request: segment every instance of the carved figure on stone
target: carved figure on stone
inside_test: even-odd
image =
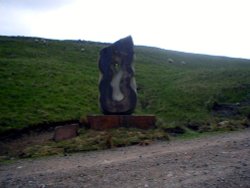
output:
[[[134,56],[133,41],[131,36],[128,36],[101,50],[100,54],[99,65],[100,73],[99,88],[100,96],[99,100],[100,104],[100,108],[105,115],[127,115],[132,114],[136,106],[137,99],[136,84],[134,76],[133,57]]]

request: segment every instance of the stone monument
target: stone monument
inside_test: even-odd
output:
[[[155,116],[139,116],[131,115],[134,111],[136,106],[137,100],[136,82],[135,81],[133,62],[134,52],[134,47],[132,37],[128,35],[128,37],[121,39],[113,44],[107,47],[103,48],[100,52],[99,66],[100,74],[99,87],[99,91],[100,95],[99,100],[100,109],[104,115],[92,115],[87,117],[90,128],[101,130],[110,128],[125,127],[134,127],[146,129],[155,127]]]
[[[136,106],[137,96],[136,88],[136,84],[134,76],[134,68],[132,63],[134,54],[132,38],[130,36],[120,40],[113,44],[101,50],[100,55],[99,65],[100,73],[99,90],[100,94],[100,106],[103,113],[107,115],[125,115],[132,114]]]

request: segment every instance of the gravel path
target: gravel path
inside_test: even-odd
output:
[[[0,187],[23,187],[27,188],[32,187],[38,187],[42,188],[53,187],[88,187],[113,188],[122,187],[126,188],[139,187],[155,187],[159,188],[164,187],[168,188],[177,187],[220,187],[227,188],[250,187],[250,129],[246,129],[242,131],[227,133],[199,138],[190,140],[180,140],[168,142],[161,142],[153,143],[148,146],[135,146],[92,152],[73,154],[69,156],[60,156],[37,159],[19,160],[12,164],[0,166]]]

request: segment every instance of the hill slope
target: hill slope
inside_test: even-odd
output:
[[[73,119],[78,119],[82,116],[93,113],[100,113],[98,107],[98,77],[99,79],[98,61],[99,51],[108,44],[106,44],[83,41],[67,41],[49,40],[37,38],[13,37],[8,37],[0,36],[0,82],[1,86],[0,95],[1,106],[0,115],[0,132],[15,128],[21,128],[46,122],[52,122]],[[247,116],[250,112],[249,108],[250,94],[250,60],[239,59],[192,54],[172,51],[148,47],[136,46],[135,51],[136,56],[135,60],[136,78],[138,89],[138,103],[136,111],[137,114],[148,113],[157,115],[161,122],[165,122],[169,124],[176,122],[194,120],[208,120],[212,118],[211,112],[211,108],[215,102],[222,103],[245,103],[239,109],[238,116]]]

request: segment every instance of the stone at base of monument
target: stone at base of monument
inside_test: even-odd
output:
[[[78,136],[79,125],[77,124],[72,124],[68,125],[62,126],[57,126],[55,129],[54,135],[53,138],[54,141],[59,141],[68,139],[73,138],[77,136]]]
[[[91,129],[99,130],[103,130],[115,128],[124,127],[131,128],[135,128],[146,129],[155,128],[156,118],[154,115],[88,115],[87,118],[89,125]]]

